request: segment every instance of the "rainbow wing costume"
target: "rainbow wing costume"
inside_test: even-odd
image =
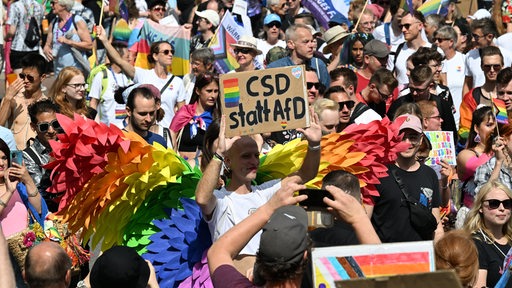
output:
[[[158,144],[150,145],[134,133],[124,132],[115,127],[85,119],[75,114],[74,120],[62,115],[56,115],[65,133],[59,136],[59,142],[51,142],[54,160],[45,167],[52,169],[53,183],[50,193],[65,191],[60,203],[58,215],[73,233],[81,230],[85,241],[90,240],[92,249],[99,245],[103,251],[114,245],[126,245],[135,248],[144,258],[153,262],[161,287],[211,287],[205,252],[211,244],[210,232],[194,199],[195,188],[202,174],[197,168],[193,168],[171,149],[166,149]],[[325,136],[322,140],[322,155],[318,176],[306,184],[311,187],[320,187],[322,177],[332,170],[342,169],[351,172],[359,178],[363,188],[363,197],[366,203],[372,203],[372,196],[379,195],[374,185],[380,183],[379,178],[387,175],[386,164],[395,161],[397,152],[407,149],[408,144],[402,142],[399,133],[400,123],[393,123],[386,119],[362,125],[350,125],[344,132]],[[307,149],[307,141],[297,139],[284,145],[278,145],[260,159],[260,167],[256,182],[260,183],[270,180],[284,177],[300,168]]]

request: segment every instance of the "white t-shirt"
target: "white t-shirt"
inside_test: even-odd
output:
[[[389,25],[391,51],[395,51],[397,46],[401,43],[405,41],[404,38],[403,33],[400,33],[397,37],[394,33],[392,29],[391,25]],[[374,38],[386,44],[387,45],[386,41],[385,30],[385,25],[383,22],[383,24],[375,28],[373,35]]]
[[[281,187],[281,179],[276,179],[264,183],[258,186],[251,186],[252,192],[245,194],[239,194],[235,192],[227,191],[224,187],[219,190],[214,190],[214,195],[217,199],[216,206],[210,221],[207,221],[212,237],[212,241],[216,241],[221,236],[234,226],[256,211],[256,209],[265,204]],[[248,243],[239,254],[255,255],[259,248],[261,232],[260,230]]]
[[[498,46],[506,49],[510,51],[512,51],[512,33],[508,32],[510,33],[506,33],[497,38],[495,42]]]
[[[459,108],[462,102],[463,97],[462,92],[464,82],[465,74],[465,55],[457,51],[454,57],[449,60],[445,60],[443,66],[442,73],[446,73],[447,81],[447,85],[453,98],[454,105],[457,109],[454,115],[455,121],[458,130],[458,128],[460,117],[460,113]]]
[[[481,60],[479,52],[479,49],[473,49],[466,54],[465,69],[465,75],[473,78],[473,87],[479,87],[484,85],[485,81],[485,77],[484,73],[481,68]],[[499,48],[503,56],[504,63],[504,67],[510,67],[512,62],[511,54],[512,52],[501,47]]]
[[[278,42],[274,45],[269,44],[266,40],[261,39],[257,39],[257,48],[262,51],[262,54],[256,56],[256,60],[260,62],[259,63],[263,64],[266,57],[266,55],[271,48],[278,46],[284,48],[286,48],[286,42],[282,40],[278,40]]]
[[[393,72],[394,63],[396,63],[395,74],[399,84],[399,88],[404,86],[406,84],[410,82],[407,75],[407,68],[406,63],[408,58],[418,50],[416,50],[408,47],[406,42],[402,48],[397,56],[396,62],[394,60],[395,56],[391,55],[388,59],[387,69]],[[431,48],[432,44],[428,42],[424,42],[423,47]]]
[[[108,125],[113,124],[121,129],[125,127],[123,122],[126,117],[126,105],[117,103],[114,98],[115,91],[120,87],[125,87],[131,84],[132,82],[124,73],[115,73],[110,69],[106,69],[108,81],[108,84],[106,88],[105,93],[101,96],[104,73],[102,72],[97,73],[93,79],[90,90],[89,95],[92,98],[100,100],[97,109],[100,121]]]
[[[367,124],[375,120],[382,120],[382,117],[376,112],[372,109],[370,108],[362,113],[361,115],[354,119],[354,123],[357,124]]]
[[[165,112],[164,118],[158,123],[165,127],[169,127],[175,114],[175,107],[178,102],[184,102],[186,99],[186,95],[182,79],[178,77],[174,77],[171,83],[167,87],[161,96],[161,106]],[[159,78],[155,72],[154,69],[148,70],[139,67],[135,67],[134,83],[146,84],[150,84],[154,85],[157,89],[161,90],[166,84],[173,75],[169,72],[166,79]]]

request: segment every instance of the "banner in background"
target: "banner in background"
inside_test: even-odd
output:
[[[323,28],[328,29],[328,22],[334,15],[339,14],[342,16],[342,19],[349,27],[350,25],[349,21],[346,15],[348,15],[348,9],[350,4],[350,0],[310,0],[306,1],[302,0],[302,5],[312,13],[315,17],[318,22]]]
[[[175,50],[172,62],[172,73],[177,76],[182,76],[189,73],[190,59],[189,61],[190,49],[190,30],[183,28],[183,26],[173,26],[161,25],[152,21],[145,21],[140,30],[140,36],[137,42],[132,45],[129,51],[137,51],[137,57],[134,66],[146,69],[151,69],[151,66],[147,59],[150,49],[151,44],[158,41],[167,41],[172,44]]]

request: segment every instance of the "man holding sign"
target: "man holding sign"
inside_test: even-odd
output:
[[[203,176],[200,180],[195,191],[196,201],[200,207],[204,218],[208,222],[213,241],[217,240],[221,235],[250,215],[259,207],[263,205],[282,187],[286,186],[290,182],[306,183],[317,175],[320,158],[320,141],[322,136],[317,116],[313,115],[310,127],[305,129],[298,129],[308,141],[308,149],[301,168],[296,172],[283,179],[276,179],[257,186],[251,186],[252,181],[256,178],[259,165],[259,148],[255,140],[249,136],[238,136],[231,138],[226,138],[227,126],[226,115],[221,118],[221,127],[215,154],[205,170]],[[259,245],[260,232],[240,251],[240,256],[256,255]],[[222,166],[226,167],[224,172],[231,179],[225,187],[216,190]]]

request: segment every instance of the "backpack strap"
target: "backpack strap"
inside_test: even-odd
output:
[[[384,22],[384,30],[386,43],[389,47],[391,45],[390,36],[390,24],[391,24],[390,22],[386,22],[385,24]]]
[[[393,68],[392,72],[395,73],[396,68],[396,64],[397,60],[399,54],[403,48],[405,44],[405,42],[403,42],[399,44],[396,51],[395,52],[393,63]]]
[[[173,80],[175,76],[176,75],[172,75],[170,79],[167,82],[162,88],[160,91],[160,94],[164,94],[163,93]]]

